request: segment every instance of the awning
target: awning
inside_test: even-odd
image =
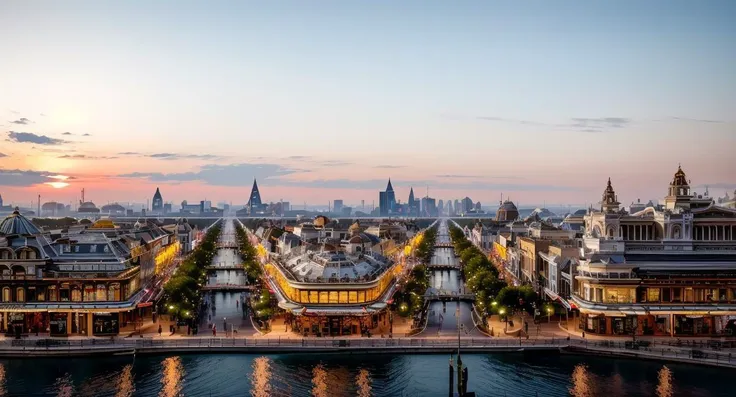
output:
[[[286,301],[282,302],[279,302],[277,306],[285,310],[297,311],[302,309],[302,306]]]

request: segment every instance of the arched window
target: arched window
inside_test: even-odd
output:
[[[95,299],[95,290],[93,285],[84,285],[84,295],[83,300],[86,302],[94,301]]]
[[[25,289],[22,287],[18,287],[16,291],[16,302],[25,302]]]
[[[120,287],[119,283],[111,283],[108,289],[108,301],[119,301],[120,299]]]
[[[81,302],[82,300],[82,295],[81,290],[77,287],[73,287],[72,291],[71,292],[71,300],[74,302]]]
[[[12,259],[13,255],[12,256],[13,252],[11,250],[5,249],[0,249],[0,259]]]
[[[95,300],[98,301],[106,301],[107,299],[107,289],[105,285],[103,284],[98,284],[96,287],[96,295]]]
[[[11,294],[11,289],[8,287],[4,287],[2,290],[2,298],[3,302],[11,302],[12,299]]]

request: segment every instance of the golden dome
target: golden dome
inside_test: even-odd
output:
[[[313,224],[317,227],[323,227],[327,224],[329,223],[329,219],[326,216],[322,215],[317,215],[319,216],[315,217]]]
[[[115,228],[115,225],[113,221],[109,219],[101,219],[97,221],[91,226],[89,227],[92,229],[111,229]]]

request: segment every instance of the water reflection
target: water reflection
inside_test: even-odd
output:
[[[269,358],[265,357],[259,357],[254,360],[252,365],[253,369],[252,384],[251,395],[254,397],[267,397],[271,396],[271,386],[270,382],[271,376],[271,363]]]
[[[7,394],[6,389],[6,374],[5,367],[1,362],[0,364],[0,397],[4,396]]]
[[[159,394],[160,397],[174,397],[179,396],[182,388],[183,368],[181,358],[177,356],[178,357],[171,357],[167,358],[162,361],[162,375],[161,380],[162,388]]]
[[[371,396],[371,379],[369,371],[365,369],[360,369],[356,378],[356,383],[358,387],[358,397],[367,397]]]
[[[57,378],[53,388],[57,391],[57,397],[71,397],[74,393],[74,387],[71,375],[69,373],[65,373],[62,377]]]
[[[327,373],[323,366],[324,365],[319,364],[313,368],[312,374],[313,372],[312,385],[313,385],[312,392],[313,397],[328,397],[327,380]]]
[[[672,397],[674,393],[673,392],[673,379],[672,372],[667,366],[663,366],[658,373],[658,379],[659,381],[657,389],[657,397]]]
[[[591,397],[595,395],[590,375],[589,375],[587,366],[583,364],[579,364],[575,366],[572,375],[572,385],[570,389],[570,394],[575,397]]]
[[[132,372],[133,366],[129,364],[124,366],[117,380],[117,391],[115,395],[117,397],[128,397],[132,396],[135,390],[134,378]]]

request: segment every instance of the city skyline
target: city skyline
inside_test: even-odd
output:
[[[736,28],[729,23],[736,10],[732,2],[714,1],[700,8],[683,1],[622,2],[583,6],[570,2],[535,2],[534,8],[505,3],[461,2],[451,6],[437,2],[365,5],[324,2],[324,9],[295,2],[260,5],[220,2],[205,6],[181,3],[142,4],[36,4],[32,1],[2,6],[0,32],[7,38],[0,47],[9,57],[0,67],[0,191],[6,203],[30,202],[40,194],[43,201],[78,202],[82,187],[96,204],[117,201],[146,202],[159,186],[165,202],[204,200],[246,203],[254,177],[258,180],[264,202],[321,205],[337,199],[371,206],[390,177],[402,203],[413,186],[416,195],[450,200],[467,196],[492,207],[503,196],[522,203],[597,203],[609,176],[622,203],[662,199],[679,162],[699,193],[707,184],[713,197],[736,189],[733,128],[736,88]]]

